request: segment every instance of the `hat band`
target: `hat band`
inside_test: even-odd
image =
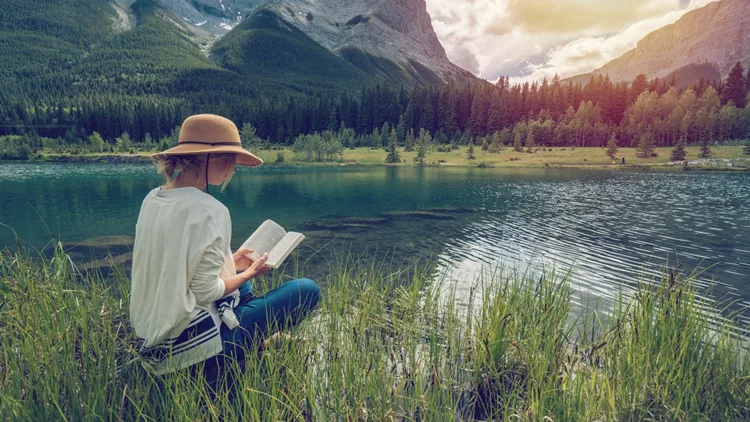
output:
[[[241,143],[235,142],[224,142],[208,143],[196,141],[183,141],[178,143],[178,145],[189,144],[197,144],[211,146],[241,146]]]

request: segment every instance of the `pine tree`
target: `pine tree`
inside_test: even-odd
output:
[[[610,159],[615,160],[618,150],[618,144],[616,134],[613,132],[608,142],[606,154]]]
[[[424,130],[426,129],[421,129],[419,137],[417,140],[417,156],[414,161],[418,161],[420,165],[423,165],[427,157],[432,140],[432,138],[429,131]]]
[[[489,150],[489,142],[487,138],[485,137],[482,138],[481,147],[482,151],[486,151],[485,152]]]
[[[536,144],[534,134],[532,129],[530,128],[527,135],[526,141],[527,153],[532,153],[534,148],[536,147]]]
[[[744,146],[743,150],[743,154],[746,155],[750,155],[750,141],[747,141]]]
[[[518,131],[515,136],[514,143],[513,142],[514,151],[518,152],[522,152],[523,150],[523,143],[520,131]]]
[[[712,154],[712,152],[709,146],[709,139],[710,138],[707,137],[703,138],[700,144],[700,149],[699,158],[704,159],[705,159],[709,158]]]
[[[492,140],[490,144],[489,151],[489,152],[496,153],[502,148],[503,144],[500,133],[499,132],[495,132],[492,136]]]
[[[388,150],[388,154],[386,160],[387,163],[397,163],[401,161],[400,155],[397,148],[397,134],[395,128],[391,130],[389,137]]]
[[[650,130],[640,136],[640,138],[637,149],[637,153],[639,157],[644,158],[651,158],[655,148],[655,139],[654,135]]]
[[[241,135],[243,148],[252,150],[261,148],[262,141],[256,132],[256,128],[252,124],[248,123],[244,123],[241,130]]]
[[[416,142],[413,129],[409,129],[405,139],[405,150],[406,152],[410,152],[414,150],[414,146]]]
[[[674,161],[684,161],[687,155],[686,153],[685,146],[684,138],[681,138],[679,142],[676,145],[671,152],[670,160]]]
[[[339,123],[337,111],[335,107],[332,107],[331,110],[327,124],[327,129],[333,131],[334,131],[339,127]]]
[[[648,80],[645,74],[641,73],[636,77],[632,83],[631,88],[631,103],[635,101],[640,95],[642,93],[648,88]]]
[[[388,145],[390,133],[391,131],[390,125],[386,122],[384,122],[380,132],[381,140],[381,146],[385,147]]]
[[[474,154],[474,146],[473,142],[471,142],[467,151],[467,159],[469,160],[473,160],[476,158]]]
[[[401,143],[405,141],[406,132],[405,119],[404,113],[400,115],[399,121],[396,127],[397,139],[398,142]]]
[[[746,92],[744,70],[741,63],[737,62],[730,72],[730,73],[722,90],[722,105],[732,101],[737,108],[745,108]]]

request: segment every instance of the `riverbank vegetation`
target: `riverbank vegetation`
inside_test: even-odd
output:
[[[614,159],[610,157],[607,148],[535,148],[530,153],[525,149],[519,152],[508,146],[496,151],[484,150],[480,147],[474,147],[474,159],[470,159],[469,146],[442,147],[432,144],[419,144],[410,149],[392,146],[385,148],[344,148],[322,142],[325,136],[306,136],[307,140],[290,148],[278,146],[253,151],[265,161],[266,165],[308,165],[312,164],[343,165],[396,165],[401,166],[420,165],[420,156],[425,165],[496,167],[565,167],[570,166],[584,168],[652,168],[657,169],[683,167],[682,160],[688,160],[692,168],[720,167],[736,169],[750,168],[750,155],[743,152],[746,148],[741,146],[712,146],[709,160],[700,159],[701,146],[684,147],[684,155],[674,155],[674,148],[654,148],[650,157],[641,157],[638,148],[617,148]],[[133,150],[133,154],[123,153],[102,153],[58,154],[48,151],[27,157],[32,160],[74,162],[149,162],[154,151]],[[625,156],[626,166],[621,165],[621,158]]]
[[[314,316],[290,333],[308,340],[293,340],[260,353],[251,352],[240,364],[228,363],[218,375],[192,376],[185,372],[156,378],[141,368],[127,316],[129,283],[124,271],[115,271],[108,281],[95,273],[79,277],[59,244],[52,259],[30,259],[28,254],[5,250],[0,255],[0,412],[6,420],[417,420],[708,420],[741,421],[750,418],[750,369],[744,337],[737,337],[731,319],[713,320],[716,309],[698,301],[689,277],[667,268],[663,277],[642,283],[632,296],[620,295],[610,312],[574,311],[568,274],[541,271],[537,274],[496,270],[478,277],[468,298],[457,301],[456,285],[446,280],[433,281],[428,267],[397,269],[385,264],[362,268],[353,260],[339,259],[322,283],[322,301]],[[281,282],[282,274],[256,281],[259,292]]]

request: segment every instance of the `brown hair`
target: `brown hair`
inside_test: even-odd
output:
[[[153,160],[157,168],[157,174],[164,174],[166,183],[173,181],[180,174],[186,171],[193,172],[196,176],[200,174],[200,169],[201,161],[205,161],[206,156],[200,157],[196,155],[171,155],[169,156],[162,156]],[[229,153],[217,153],[211,154],[211,158],[233,158],[236,165],[237,154]],[[234,174],[230,174],[228,178],[223,183],[221,189],[223,192]]]

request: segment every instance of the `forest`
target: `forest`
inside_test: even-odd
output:
[[[0,103],[0,126],[4,135],[0,152],[5,159],[26,158],[43,147],[59,152],[72,150],[126,152],[133,148],[142,150],[163,149],[175,144],[180,122],[190,114],[209,112],[227,116],[246,131],[253,130],[248,143],[262,142],[266,145],[291,145],[300,136],[328,131],[336,132],[344,147],[386,147],[391,131],[395,132],[397,144],[404,145],[424,128],[436,144],[508,146],[540,146],[605,147],[613,137],[618,147],[635,147],[646,141],[656,147],[697,144],[739,142],[750,137],[750,73],[738,63],[725,81],[702,81],[690,87],[679,87],[674,80],[648,79],[641,74],[631,83],[614,83],[606,76],[594,76],[587,84],[564,82],[557,78],[539,83],[512,84],[506,76],[494,83],[477,83],[464,86],[422,87],[393,89],[381,86],[365,87],[358,93],[306,95],[209,97],[186,93],[177,98],[161,95],[124,95],[106,94],[85,98]]]

